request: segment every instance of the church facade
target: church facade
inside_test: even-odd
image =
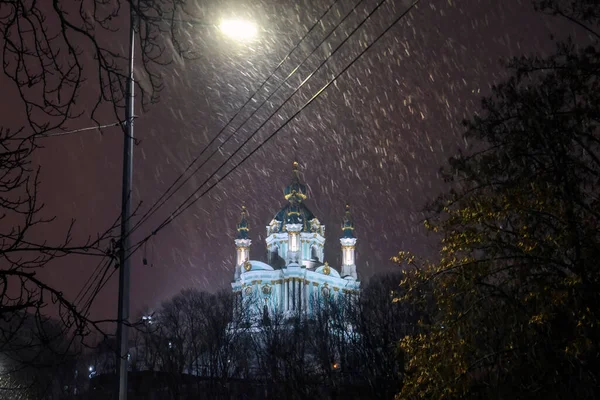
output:
[[[355,261],[355,247],[357,240],[349,206],[347,206],[343,217],[341,235],[339,239],[343,263],[336,269],[324,260],[325,228],[304,203],[307,198],[307,188],[300,180],[297,163],[294,163],[292,182],[284,188],[284,196],[286,203],[266,227],[267,232],[266,243],[268,263],[250,259],[251,241],[246,209],[243,208],[235,239],[236,255],[236,263],[232,287],[238,307],[242,304],[249,308],[250,314],[259,317],[265,314],[289,316],[301,313],[310,316],[315,304],[325,301],[334,301],[344,299],[350,299],[359,292],[360,288]]]

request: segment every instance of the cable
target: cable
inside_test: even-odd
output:
[[[86,282],[73,302],[73,304],[77,307],[81,306],[82,314],[87,313],[83,310],[90,307],[93,301],[98,294],[98,290],[95,290],[93,294],[88,297],[87,301],[86,299],[94,286],[98,287],[101,283],[103,278],[106,274],[106,272],[112,264],[112,258],[108,257],[99,263],[90,277],[87,282]],[[84,289],[89,283],[89,287],[84,291]],[[91,278],[95,276],[94,280]],[[77,305],[78,300],[80,304]]]
[[[277,73],[282,66],[303,42],[322,21],[329,12],[340,0],[335,0],[330,5],[321,15],[306,33],[302,37],[299,41],[283,58],[276,67],[253,93],[218,132],[203,149],[198,156],[194,158],[190,164],[185,169],[154,203],[129,232],[129,235],[134,231],[149,218],[154,214],[156,210],[172,197],[174,193],[194,175],[206,162],[201,165],[177,188],[163,201],[163,199],[203,155],[208,149],[233,121],[240,113],[255,97],[266,85],[269,80]],[[228,138],[219,148],[229,140]],[[206,159],[210,159],[214,153]],[[234,133],[240,128],[238,126]],[[262,107],[263,102],[258,108]],[[157,204],[162,201],[160,205]]]
[[[222,143],[193,171],[191,175],[187,178],[156,208],[150,212],[146,213],[131,230],[130,234],[137,229],[146,221],[180,189],[186,183],[218,152],[222,149],[224,145],[228,143],[231,138],[245,125],[247,121],[255,115],[258,111],[283,85],[290,77],[294,75],[297,71],[324,43],[350,15],[364,0],[359,0],[349,12],[344,17],[330,32],[313,50],[275,89],[254,111],[251,115],[244,120],[242,124],[232,132],[226,140]],[[375,8],[365,19],[362,23],[357,26],[337,47],[312,73],[308,75],[292,93],[251,135],[251,137],[267,123],[273,115],[275,115],[306,83],[325,63],[328,59],[332,57],[352,35],[386,0],[382,0]],[[212,178],[224,164],[222,164],[208,179]],[[242,145],[246,144],[249,139],[247,139]],[[233,155],[237,153],[238,149]]]
[[[45,138],[52,137],[61,136],[92,130],[101,130],[101,129],[123,125],[124,122],[115,122],[117,123],[112,123],[110,124],[93,126],[69,131],[61,132],[50,133],[41,135],[40,138]]]
[[[163,193],[133,227],[128,234],[132,234],[140,225],[153,215],[156,210],[172,197],[172,195],[196,173],[205,163],[201,164],[194,172],[159,205],[157,205],[181,179],[186,173],[202,156],[206,151],[240,113],[265,86],[270,79],[276,74],[285,62],[319,24],[322,20],[340,0],[334,0],[305,34],[301,38],[295,46],[290,50],[261,84],[245,102],[234,114],[221,129],[204,148],[201,152]],[[88,279],[76,297],[74,304],[81,295],[81,302],[87,296],[93,285],[92,281],[95,281],[101,270],[102,262],[100,262]],[[122,123],[116,123],[95,127],[85,128],[78,130],[61,133],[45,135],[48,136],[54,136],[74,133],[87,130],[116,126]],[[102,289],[114,274],[114,270],[104,283],[98,283],[98,286],[95,292],[86,303],[91,305],[92,300]],[[284,84],[306,60],[306,57],[301,65],[295,68],[285,79]],[[250,118],[257,112],[255,111],[233,132],[235,133]],[[220,146],[226,143],[232,135],[230,135]],[[100,281],[101,282],[106,274],[106,269]],[[282,84],[280,84],[273,93],[279,89]],[[265,101],[257,108],[257,110],[261,108]],[[208,160],[215,154],[212,153],[207,159]],[[89,285],[90,285],[84,293],[84,289]],[[91,278],[96,275],[95,279]],[[317,48],[323,43],[321,42]],[[270,95],[267,100],[271,97]]]
[[[89,290],[85,288],[93,281],[97,278],[92,279],[96,275],[97,275],[103,263],[104,259],[98,263],[98,264],[88,279],[84,284],[76,296],[73,301],[74,304],[78,301],[80,297],[83,299]]]
[[[110,246],[104,253],[106,255],[102,258],[101,258],[98,264],[88,279],[84,284],[73,301],[73,304],[76,305],[79,300],[83,301],[88,294],[92,287],[95,281],[99,275],[103,262],[110,266],[112,260],[115,252],[115,241],[111,239]],[[112,227],[116,226],[120,218],[119,216],[113,223]]]
[[[97,296],[102,290],[110,280],[115,273],[118,269],[119,268],[114,268],[112,272],[110,274],[104,281],[103,283],[99,284],[95,293],[93,297]],[[103,279],[106,274],[105,272],[103,277]],[[91,306],[91,300],[89,305]]]
[[[336,54],[339,49],[350,39],[357,30],[361,28],[364,24],[387,0],[380,0],[376,6],[353,30],[317,67],[317,68],[310,73],[292,93],[278,108],[273,111],[269,116],[229,157],[189,196],[184,201],[181,205],[172,212],[171,216],[179,210],[188,201],[212,178],[217,174],[220,169],[244,147],[264,125],[270,121],[271,117],[277,113],[308,81],[332,56]]]
[[[102,125],[97,125],[68,131],[60,132],[55,132],[43,134],[32,134],[32,136],[36,136],[38,139],[42,139],[52,137],[68,135],[81,132],[93,130],[101,130],[107,128],[118,126],[123,124],[125,122],[118,122]],[[18,138],[12,137],[7,138],[2,139],[4,140],[21,141],[27,138],[22,137]],[[136,115],[134,118],[138,118]]]
[[[289,118],[237,164],[224,175],[211,185],[190,203],[183,207],[183,206],[191,197],[189,197],[156,229],[149,235],[134,245],[135,249],[129,252],[129,256],[135,253],[144,243],[174,220],[178,216],[190,207],[197,201],[205,195],[255,153],[260,149],[316,99],[333,83],[343,74],[391,29],[415,7],[421,0],[416,0],[379,35],[352,60],[348,65],[337,74],[318,91],[295,113]],[[204,184],[204,182],[192,195],[196,194]],[[234,152],[225,162],[225,163],[235,155]],[[384,3],[387,0],[383,0],[378,6]],[[366,21],[372,13],[362,22]],[[349,36],[355,32],[353,31]]]

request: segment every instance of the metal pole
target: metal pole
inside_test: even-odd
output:
[[[127,400],[128,354],[128,333],[129,305],[130,274],[129,241],[132,183],[134,133],[133,126],[134,120],[133,116],[134,104],[134,78],[133,74],[135,34],[134,27],[135,18],[132,4],[130,1],[130,16],[128,74],[127,88],[125,109],[126,127],[124,134],[123,159],[122,194],[121,227],[119,258],[119,285],[117,339],[117,376],[118,380],[117,395],[119,400]]]

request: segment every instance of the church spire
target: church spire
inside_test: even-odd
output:
[[[247,220],[247,214],[246,207],[242,205],[242,210],[240,222],[237,226],[237,234],[236,239],[248,239],[249,226]]]
[[[298,162],[294,161],[292,165],[292,172],[293,174],[292,181],[289,185],[285,187],[284,192],[284,197],[291,203],[301,202],[307,198],[307,194],[306,186],[300,182],[299,171],[299,166]]]
[[[244,205],[242,208],[241,218],[239,224],[237,224],[237,232],[235,240],[236,252],[236,266],[234,274],[234,279],[235,281],[239,280],[241,275],[244,264],[249,261],[249,252],[251,241],[248,236],[249,232],[249,225],[247,219],[247,213],[246,208]]]
[[[346,203],[346,210],[342,225],[343,237],[344,238],[355,238],[354,233],[354,225],[351,214],[350,209],[350,205]]]

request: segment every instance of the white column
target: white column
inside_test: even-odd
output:
[[[342,248],[342,262],[341,275],[344,279],[349,277],[355,280],[357,279],[356,269],[355,262],[355,246],[357,239],[355,238],[341,238],[340,241]]]
[[[241,266],[244,262],[249,260],[249,248],[251,244],[251,240],[249,239],[236,239],[235,241],[237,256],[236,265]]]
[[[288,263],[299,263],[300,255],[300,232],[302,229],[302,224],[287,224],[286,229],[288,233]]]

